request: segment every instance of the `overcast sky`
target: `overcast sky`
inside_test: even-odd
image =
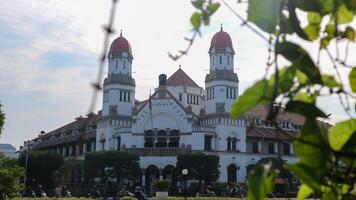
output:
[[[0,2],[0,100],[6,115],[5,127],[0,142],[14,144],[17,148],[26,140],[34,138],[43,130],[48,132],[65,124],[72,121],[77,116],[87,114],[92,93],[90,82],[94,81],[97,73],[98,59],[102,46],[103,38],[102,25],[107,24],[111,0],[12,0]],[[220,28],[223,23],[224,30],[230,34],[236,54],[235,59],[235,68],[240,80],[240,92],[244,90],[256,80],[263,76],[267,58],[267,44],[248,29],[242,26],[240,22],[226,7],[222,6],[212,19],[210,26],[202,28],[202,37],[196,40],[188,55],[177,61],[171,60],[167,55],[167,51],[174,52],[185,48],[187,44],[183,38],[191,36],[189,19],[194,10],[189,1],[175,0],[120,0],[118,7],[114,27],[117,32],[110,40],[117,38],[121,29],[131,44],[134,58],[133,65],[133,76],[136,81],[136,98],[141,101],[149,96],[149,90],[158,86],[158,77],[159,73],[165,73],[169,76],[177,70],[179,65],[194,80],[203,88],[205,75],[209,67],[208,51],[211,38]],[[320,105],[326,109],[328,114],[332,112],[331,123],[347,117],[340,107],[336,98],[322,99]],[[246,7],[231,0],[231,4],[241,16],[246,16]],[[331,65],[326,63],[327,68],[322,71],[333,73]],[[97,104],[96,111],[101,108],[101,95]],[[350,56],[350,64],[356,64],[354,56]],[[316,55],[316,49],[309,48],[312,55]],[[353,47],[351,53],[355,54],[355,48]],[[347,72],[342,72],[345,77]]]

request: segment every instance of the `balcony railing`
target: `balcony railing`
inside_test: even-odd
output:
[[[185,149],[187,148],[171,147],[165,147],[161,148],[122,148],[121,151],[125,152],[139,154],[137,155],[144,156],[175,156],[180,154],[189,152],[191,150]]]
[[[197,126],[193,126],[192,128],[192,132],[215,132],[215,127],[211,127]]]

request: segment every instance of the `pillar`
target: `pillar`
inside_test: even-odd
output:
[[[145,168],[143,168],[141,169],[142,179],[142,187],[145,188],[146,182],[146,177],[145,176],[146,172]]]
[[[276,141],[274,144],[274,153],[278,153],[278,143]]]
[[[66,155],[66,146],[62,146],[62,154],[64,158]]]
[[[261,153],[262,151],[262,141],[258,141],[258,152]]]
[[[83,151],[82,151],[84,155],[86,152],[87,145],[84,141],[83,146]]]
[[[73,151],[72,146],[71,144],[69,147],[69,156],[71,156]]]
[[[290,153],[293,154],[294,154],[294,148],[293,143],[289,143],[290,149]]]
[[[95,146],[95,142],[91,142],[91,151],[96,151]]]
[[[163,180],[163,169],[159,169],[159,180]]]

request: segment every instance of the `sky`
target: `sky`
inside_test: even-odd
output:
[[[0,101],[6,114],[5,126],[0,139],[0,143],[12,143],[17,149],[25,141],[36,137],[42,130],[48,132],[74,120],[78,115],[87,115],[93,91],[89,84],[95,81],[98,70],[98,60],[102,47],[104,37],[102,26],[107,23],[111,4],[111,0],[13,0],[0,2]],[[220,24],[223,24],[223,29],[230,34],[236,54],[234,59],[235,65],[235,72],[239,75],[241,92],[264,75],[268,53],[266,42],[246,28],[227,8],[222,5],[210,22],[210,26],[202,28],[202,37],[197,38],[187,56],[175,61],[169,58],[167,52],[175,53],[179,50],[186,48],[187,44],[183,37],[190,37],[192,33],[189,19],[194,10],[189,1],[175,0],[122,0],[118,2],[114,25],[115,32],[110,41],[118,37],[121,29],[131,44],[134,58],[133,63],[133,76],[136,81],[136,99],[141,100],[148,98],[149,90],[158,86],[158,75],[163,72],[169,76],[177,70],[180,64],[185,72],[202,87],[204,87],[204,79],[209,67],[209,60],[208,51],[211,39],[214,33],[220,30]],[[320,106],[332,114],[328,122],[334,123],[347,117],[338,102],[338,98],[324,98],[319,101]],[[237,5],[235,1],[228,1],[239,14],[246,17],[246,5]],[[325,55],[322,55],[323,72],[335,73]],[[317,50],[310,44],[297,41],[302,43],[315,57]],[[101,109],[101,95],[99,94],[95,112]],[[356,56],[350,56],[349,64],[356,64]],[[341,72],[346,83],[347,71]],[[356,52],[355,45],[352,44],[350,52]]]

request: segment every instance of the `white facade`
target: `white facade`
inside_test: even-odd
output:
[[[128,152],[134,152],[140,154],[140,164],[143,171],[153,165],[161,171],[168,166],[176,166],[176,155],[181,152],[202,152],[208,154],[218,155],[220,159],[220,176],[218,181],[228,182],[228,167],[232,165],[236,168],[236,178],[232,181],[245,182],[248,166],[255,163],[262,157],[271,156],[278,151],[277,145],[273,143],[274,150],[272,154],[267,142],[256,139],[257,143],[247,137],[247,127],[249,123],[248,118],[231,119],[228,113],[233,103],[239,94],[239,83],[237,75],[234,71],[234,51],[232,44],[221,48],[217,45],[211,46],[209,51],[210,61],[210,72],[206,76],[205,89],[193,84],[188,85],[168,84],[165,76],[160,76],[160,83],[150,99],[141,102],[135,101],[135,83],[131,76],[132,64],[131,52],[120,52],[121,57],[113,58],[114,53],[109,54],[109,72],[104,84],[103,107],[99,113],[99,117],[96,136],[96,150],[118,150]],[[169,78],[170,80],[191,79],[180,72],[180,77]],[[296,158],[292,155],[285,155],[284,159],[293,162]],[[143,186],[146,181],[145,172],[142,179]],[[127,92],[124,99],[122,92]],[[287,146],[284,148],[293,148]]]

